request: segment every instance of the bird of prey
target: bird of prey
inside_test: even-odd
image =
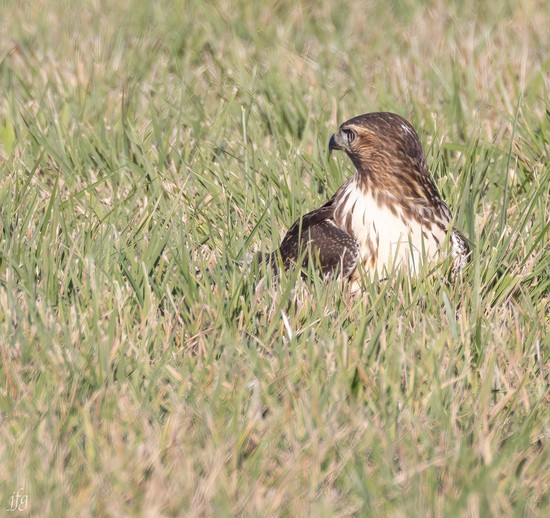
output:
[[[340,150],[347,154],[355,167],[355,174],[342,185],[328,202],[298,219],[289,229],[278,250],[262,256],[263,260],[275,269],[281,263],[285,269],[300,262],[305,265],[312,261],[325,274],[338,275],[358,283],[358,266],[381,278],[395,268],[406,267],[414,275],[423,261],[437,258],[445,244],[449,243],[455,272],[461,269],[468,263],[469,247],[463,235],[451,226],[451,212],[440,196],[428,170],[419,137],[410,123],[400,116],[392,113],[380,112],[361,115],[344,122],[330,140],[329,151]]]

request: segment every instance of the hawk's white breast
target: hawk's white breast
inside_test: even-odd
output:
[[[401,206],[397,203],[392,206],[393,211],[385,204],[379,204],[370,191],[365,192],[353,178],[343,189],[335,201],[336,224],[349,231],[351,225],[351,231],[358,242],[360,251],[360,260],[367,269],[382,276],[397,267],[404,266],[416,273],[423,259],[436,257],[445,238],[445,231],[435,225],[424,226],[415,219],[405,217]],[[389,192],[384,192],[384,198],[390,201],[396,197]],[[420,213],[425,207],[419,206],[416,210]]]

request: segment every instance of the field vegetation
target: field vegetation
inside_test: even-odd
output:
[[[8,509],[15,490],[28,496],[27,516],[549,516],[549,438],[550,2],[535,0],[473,1],[247,1],[152,0],[4,1],[0,9],[0,509]],[[418,129],[437,185],[473,247],[473,260],[460,278],[447,282],[448,260],[412,280],[401,272],[384,282],[366,283],[363,295],[353,298],[342,282],[325,282],[312,271],[305,282],[294,272],[277,280],[240,265],[253,251],[274,249],[291,222],[326,200],[352,172],[345,156],[328,157],[328,139],[342,121],[361,113],[386,110],[402,114]]]

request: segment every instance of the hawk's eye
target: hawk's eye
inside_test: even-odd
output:
[[[343,132],[346,138],[348,146],[349,145],[351,145],[354,141],[356,137],[356,136],[355,132],[349,129],[344,129]]]

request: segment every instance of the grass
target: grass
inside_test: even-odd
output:
[[[0,351],[0,503],[5,510],[19,487],[28,497],[27,514],[35,516],[388,516],[546,516],[550,508],[549,406],[548,377],[550,166],[550,4],[533,0],[497,2],[288,2],[109,1],[4,3],[0,25]],[[327,141],[339,124],[351,116],[381,109],[405,115],[419,130],[436,183],[474,247],[473,261],[457,283],[444,283],[444,264],[414,282],[401,273],[387,282],[369,284],[361,297],[351,298],[342,284],[296,280],[296,274],[260,285],[235,262],[257,249],[272,250],[295,218],[326,200],[351,172],[345,157],[327,160]]]

